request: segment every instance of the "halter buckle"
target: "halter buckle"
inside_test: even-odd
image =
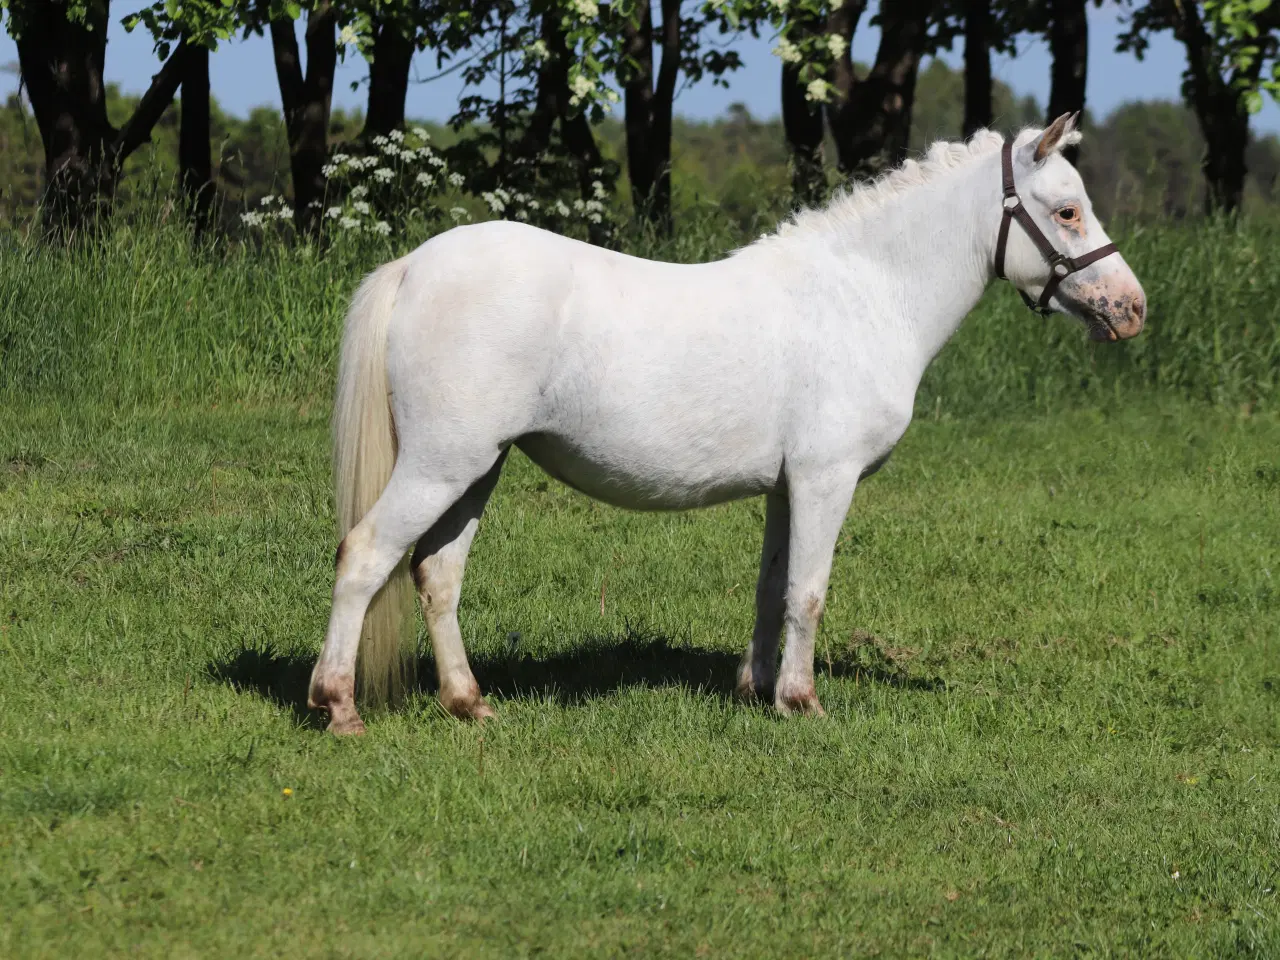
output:
[[[1004,208],[1010,211],[1014,210],[1021,205],[1020,199],[1016,194],[1005,196],[1003,203]]]

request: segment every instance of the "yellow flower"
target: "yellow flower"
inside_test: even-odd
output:
[[[290,797],[293,793],[293,789],[287,787],[283,788],[282,793],[285,797]]]

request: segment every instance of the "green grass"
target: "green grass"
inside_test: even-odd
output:
[[[65,253],[10,235],[0,235],[0,402],[31,396],[84,396],[118,403],[252,400],[271,403],[329,396],[332,387],[342,315],[362,273],[414,246],[421,237],[339,244],[322,256],[275,242],[256,248],[228,244],[193,252],[181,223],[156,224],[145,219],[117,223],[103,243]],[[1079,404],[1126,402],[1153,390],[1221,405],[1274,406],[1280,368],[1280,267],[1271,252],[1280,245],[1280,220],[1252,220],[1237,224],[1161,225],[1115,231],[1121,250],[1145,285],[1149,300],[1149,322],[1143,336],[1125,344],[1090,344],[1077,324],[1059,317],[1046,323],[1025,310],[1009,286],[998,282],[927,375],[918,398],[921,412],[983,415],[1015,408],[1045,412]],[[671,242],[628,233],[623,248],[640,255],[679,261],[708,261],[749,240],[711,209],[691,213]]]
[[[203,401],[151,408],[39,399],[7,406],[0,433],[0,956],[614,956],[1230,956],[1279,954],[1280,458],[1280,418],[1150,395],[1146,400],[1007,417],[921,419],[886,468],[859,491],[838,551],[819,649],[826,720],[787,720],[731,702],[725,691],[748,633],[762,506],[758,500],[685,515],[634,515],[598,506],[546,479],[515,455],[483,522],[464,593],[463,634],[501,719],[480,729],[447,719],[425,690],[397,712],[370,715],[367,737],[342,741],[323,734],[300,706],[326,617],[333,545],[324,407]]]

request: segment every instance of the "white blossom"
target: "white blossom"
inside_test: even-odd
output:
[[[584,21],[594,19],[598,14],[598,5],[596,0],[570,0],[570,6],[579,16]]]
[[[336,219],[342,215],[343,211],[341,207],[331,207],[326,210],[326,217],[329,219]]]
[[[837,59],[841,57],[847,49],[847,42],[844,37],[837,34],[830,34],[827,39],[827,47],[832,57]]]
[[[364,197],[368,194],[368,187],[365,185],[357,185],[351,189],[349,196],[354,200],[358,200]]]
[[[373,171],[373,175],[380,183],[388,183],[393,179],[394,175],[392,169],[385,167],[380,167]]]
[[[374,223],[370,229],[375,233],[384,237],[390,235],[391,231],[391,225],[386,221],[381,221],[381,220]]]
[[[806,99],[816,102],[826,102],[828,98],[830,89],[830,84],[824,79],[819,78],[813,80],[807,85],[806,92]]]
[[[575,106],[596,89],[596,81],[580,73],[574,77],[569,86],[571,91],[570,104]]]
[[[366,202],[358,201],[353,204],[353,208],[360,214],[366,216],[370,215],[371,211],[371,206]]]
[[[403,142],[405,135],[401,130],[397,129],[390,131],[388,135],[391,140],[397,143]]]
[[[339,47],[343,47],[356,44],[359,38],[357,33],[353,26],[347,25],[342,28],[339,35],[337,43]]]
[[[563,200],[558,199],[555,204],[555,211],[562,217],[570,215],[570,210]]]
[[[459,173],[456,172],[449,174],[448,179],[451,184],[456,187],[461,187],[465,181],[465,178]]]
[[[426,129],[420,126],[416,126],[412,128],[411,133],[418,139],[422,141],[426,141],[430,139],[430,134]]]
[[[785,63],[799,63],[802,59],[801,53],[797,47],[785,38],[781,38],[778,43],[773,49],[772,53]]]
[[[450,209],[449,214],[456,224],[457,223],[471,219],[469,214],[463,207],[454,207]]]
[[[538,39],[526,47],[526,53],[535,61],[541,62],[549,57],[549,50],[544,40]]]
[[[425,172],[421,172],[416,175],[415,181],[419,186],[430,187],[434,182],[434,177],[430,174]]]
[[[340,219],[339,224],[345,230],[351,230],[359,227],[360,223],[359,219],[347,216]]]
[[[260,204],[265,207],[275,202],[277,198],[273,195],[267,195],[260,200]]]

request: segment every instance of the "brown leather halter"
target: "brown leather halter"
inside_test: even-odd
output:
[[[1070,258],[1059,252],[1041,230],[1019,198],[1014,181],[1011,140],[1006,140],[1002,150],[1003,216],[998,236],[995,259],[996,276],[1008,280],[1004,269],[1005,253],[1011,221],[1016,219],[1050,266],[1051,273],[1044,287],[1038,303],[1019,287],[1018,291],[1027,307],[1044,316],[1051,314],[1048,305],[1062,280],[1068,276],[1118,251],[1114,243],[1108,243],[1076,258]]]

